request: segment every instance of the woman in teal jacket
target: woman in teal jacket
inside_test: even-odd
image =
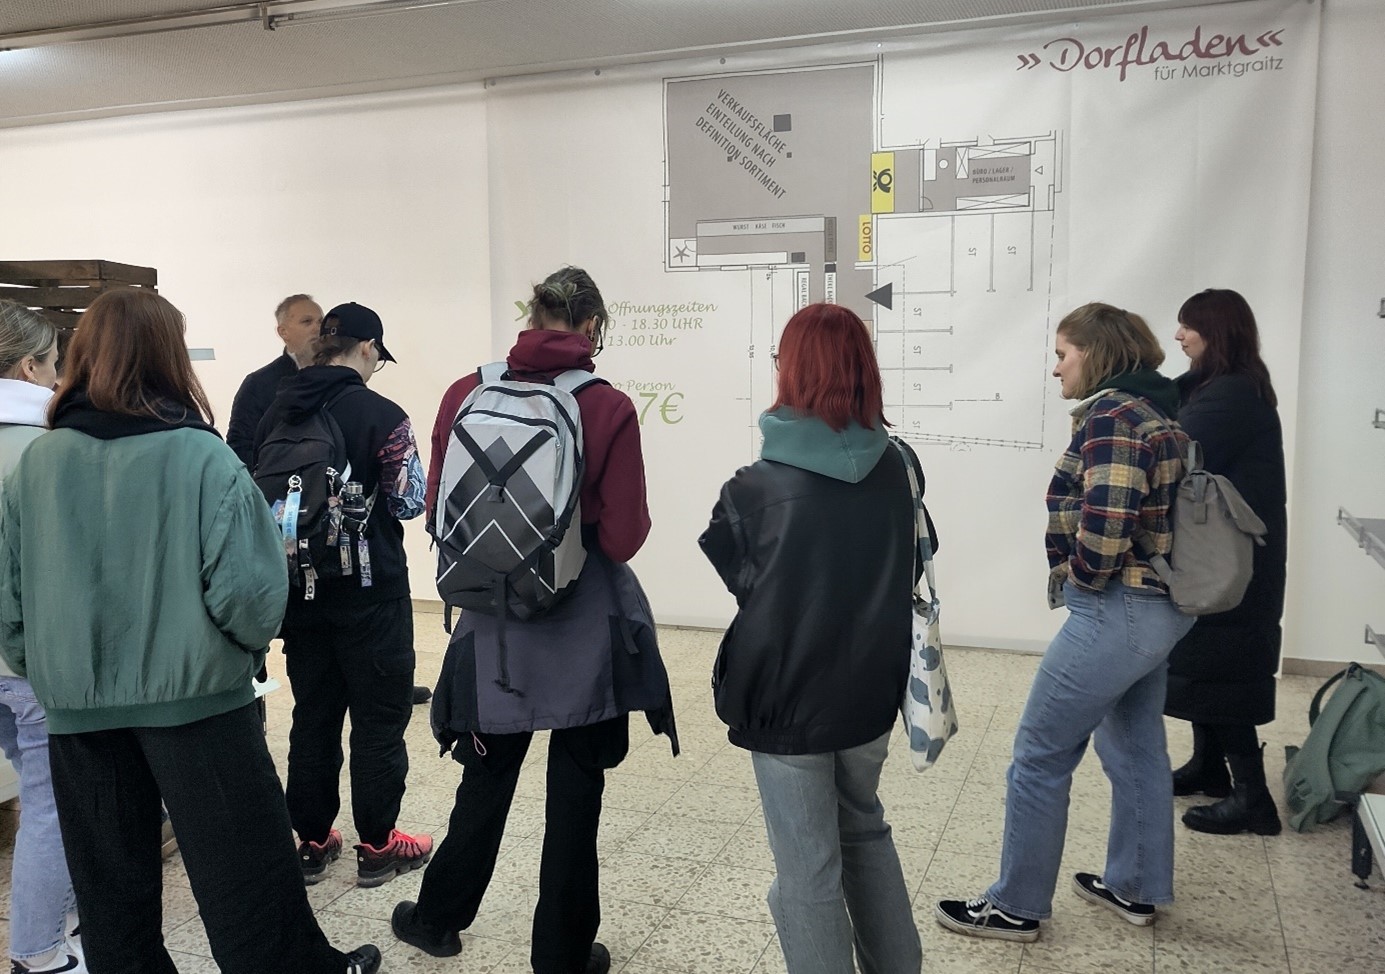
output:
[[[33,441],[5,485],[0,513],[0,653],[16,672],[28,678],[48,715],[55,798],[79,909],[88,964],[93,971],[170,974],[176,970],[161,940],[160,798],[169,810],[214,957],[224,973],[365,974],[378,970],[380,954],[369,944],[347,955],[331,948],[313,917],[300,876],[281,789],[253,703],[251,679],[280,623],[287,593],[287,571],[268,507],[244,468],[210,426],[210,408],[185,352],[183,317],[168,301],[148,291],[116,290],[100,296],[79,321],[65,376],[49,410],[50,432]]]

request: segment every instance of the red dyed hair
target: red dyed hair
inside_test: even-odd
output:
[[[870,430],[887,424],[883,414],[883,397],[880,373],[869,332],[861,318],[845,306],[818,302],[801,309],[786,323],[778,344],[778,396],[771,410],[785,406],[818,417],[836,431],[844,430],[852,420]]]

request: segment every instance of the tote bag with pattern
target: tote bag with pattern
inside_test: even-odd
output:
[[[916,558],[922,563],[923,570],[920,582],[926,585],[926,592],[916,585],[913,595],[912,643],[910,649],[910,674],[900,712],[908,735],[912,761],[916,771],[925,771],[935,763],[946,743],[959,729],[945,665],[939,625],[939,601],[936,587],[933,557],[933,540],[924,506],[916,458],[911,449],[900,440],[892,438],[904,461],[915,509]]]

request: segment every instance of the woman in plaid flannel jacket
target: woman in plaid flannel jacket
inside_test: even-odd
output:
[[[1047,493],[1051,603],[1068,607],[1069,616],[1044,655],[1018,728],[1009,776],[1000,879],[976,899],[939,901],[935,913],[944,928],[969,935],[1025,942],[1039,938],[1039,922],[1049,917],[1064,845],[1072,774],[1092,740],[1112,785],[1112,820],[1104,871],[1074,874],[1074,892],[1140,926],[1154,922],[1155,906],[1173,900],[1173,813],[1170,772],[1162,715],[1169,652],[1193,621],[1176,610],[1146,556],[1171,551],[1170,507],[1183,467],[1186,437],[1175,423],[1179,396],[1175,384],[1156,371],[1165,356],[1142,318],[1106,304],[1088,304],[1067,315],[1057,327],[1055,376],[1061,380],[1063,397],[1076,400],[1073,438],[1059,461]]]

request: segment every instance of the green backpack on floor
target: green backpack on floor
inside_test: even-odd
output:
[[[1309,710],[1310,731],[1302,748],[1286,746],[1285,791],[1290,827],[1299,832],[1309,831],[1318,824],[1328,822],[1355,803],[1368,784],[1385,769],[1385,678],[1354,663],[1328,680],[1316,693]],[[1325,706],[1321,706],[1325,694],[1340,682]]]

